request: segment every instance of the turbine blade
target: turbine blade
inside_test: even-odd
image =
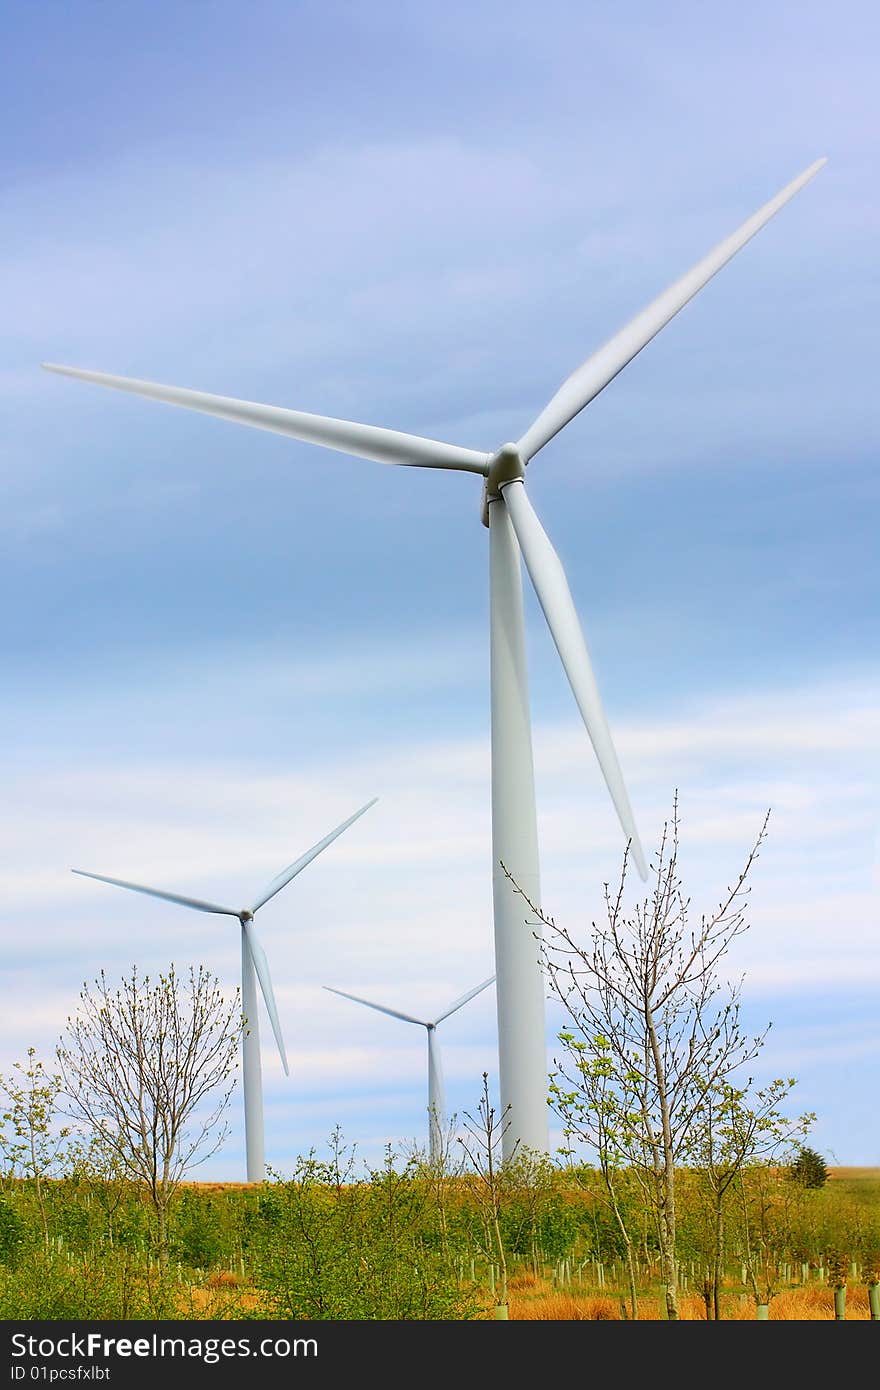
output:
[[[44,362],[46,370],[255,427],[382,463],[464,471],[485,475],[488,470],[488,454],[393,430],[151,382]]]
[[[74,869],[70,871],[75,874],[167,901],[203,912],[238,917],[238,910],[191,897],[85,871]]]
[[[362,807],[274,878],[251,908],[253,914],[279,892],[315,858],[378,801],[374,798]]]
[[[517,447],[525,464],[602,390],[698,292],[828,161],[823,158],[814,162],[648,306],[569,376],[519,441]]]
[[[562,565],[527,497],[522,479],[503,485],[502,494],[530,577],[582,716],[624,832],[632,846],[632,854],[642,880],[647,879],[647,868],[628,796],[594,675],[585,640]]]
[[[266,954],[256,934],[252,920],[244,917],[242,924],[266,1006],[285,1074],[289,1075],[288,1063]]]
[[[382,1013],[419,1026],[428,1027],[428,1023],[424,1020],[419,1019],[402,1012],[332,987],[324,986],[324,989],[335,994],[371,1008]]]
[[[495,981],[495,974],[461,996],[442,1013],[432,1021],[435,1027],[441,1022],[456,1012],[468,1002],[479,994]]]

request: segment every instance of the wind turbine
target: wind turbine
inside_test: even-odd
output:
[[[442,1155],[443,1141],[446,1127],[445,1104],[441,1058],[435,1033],[438,1025],[487,988],[496,979],[493,975],[457,999],[442,1012],[431,1020],[424,1020],[335,988],[324,986],[327,991],[374,1009],[382,1013],[425,1028],[427,1033],[428,1061],[429,1156],[432,1163],[438,1162]]]
[[[695,295],[826,163],[821,158],[801,173],[577,368],[564,382],[519,440],[487,453],[383,428],[71,367],[44,364],[50,370],[388,464],[471,472],[484,478],[483,520],[490,533],[490,603],[493,886],[501,1101],[512,1113],[505,1149],[510,1154],[517,1144],[546,1150],[548,1142],[544,992],[534,923],[525,921],[523,905],[501,864],[532,902],[540,901],[534,778],[523,623],[521,555],[534,586],[639,873],[646,879],[647,867],[582,631],[562,565],[526,495],[524,470],[537,453],[599,393]]]
[[[258,980],[285,1073],[289,1074],[286,1053],[267,958],[254,927],[254,915],[374,804],[378,798],[374,798],[337,827],[275,877],[250,906],[239,908],[229,907],[168,891],[77,869],[73,873],[203,912],[238,918],[241,928],[241,987],[242,1009],[246,1022],[242,1037],[243,1086],[247,1169],[247,1182],[262,1182],[265,1178],[263,1102],[258,1013],[257,984]]]

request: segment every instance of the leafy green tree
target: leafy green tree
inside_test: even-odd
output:
[[[720,1293],[725,1250],[725,1215],[737,1176],[745,1165],[773,1159],[807,1133],[815,1118],[814,1114],[806,1114],[796,1119],[787,1119],[780,1110],[796,1084],[796,1080],[779,1078],[758,1089],[750,1079],[738,1087],[725,1078],[706,1088],[700,1108],[695,1115],[688,1159],[696,1169],[710,1206],[710,1261],[706,1300],[708,1317],[720,1318]]]
[[[518,1149],[515,1155],[504,1165],[504,1190],[502,1204],[501,1225],[505,1247],[515,1254],[528,1259],[535,1274],[540,1273],[540,1258],[542,1254],[550,1260],[558,1260],[569,1253],[577,1233],[577,1220],[571,1204],[560,1190],[560,1173],[548,1154],[527,1149]]]
[[[824,1187],[829,1177],[829,1171],[822,1156],[814,1149],[807,1147],[801,1147],[790,1169],[792,1178],[806,1188],[814,1189]]]
[[[205,1194],[194,1190],[184,1190],[175,1204],[170,1237],[173,1256],[189,1265],[207,1269],[221,1262],[229,1247],[228,1234],[223,1228],[223,1203],[212,1199]]]
[[[20,1256],[27,1243],[27,1235],[26,1224],[20,1213],[5,1194],[0,1197],[0,1262],[13,1268],[17,1265]]]
[[[101,1234],[112,1247],[116,1240],[118,1215],[134,1190],[132,1180],[118,1152],[105,1146],[98,1135],[93,1134],[87,1139],[77,1136],[68,1147],[65,1179],[72,1190],[85,1192],[88,1205],[94,1205],[101,1214],[103,1228]]]
[[[615,1060],[609,1040],[601,1034],[594,1035],[590,1044],[567,1030],[558,1035],[571,1060],[568,1068],[558,1063],[549,1080],[549,1094],[551,1103],[563,1119],[563,1154],[573,1165],[581,1144],[593,1150],[597,1157],[605,1200],[619,1233],[627,1269],[630,1318],[638,1319],[638,1299],[635,1254],[638,1205],[627,1200],[627,1193],[638,1179],[627,1140],[631,1128],[626,1116],[620,1112],[621,1094],[616,1084]]]
[[[45,1181],[57,1171],[60,1157],[70,1133],[70,1126],[59,1125],[58,1098],[62,1082],[60,1075],[47,1072],[42,1061],[37,1059],[35,1049],[30,1047],[27,1054],[27,1064],[14,1063],[16,1075],[0,1079],[0,1090],[6,1098],[6,1105],[0,1117],[0,1144],[7,1171],[12,1177],[19,1175],[32,1184],[39,1212],[44,1244],[49,1247],[49,1231],[45,1189]]]
[[[739,1209],[739,1236],[747,1277],[756,1305],[769,1305],[780,1286],[781,1275],[779,1254],[792,1248],[794,1234],[802,1224],[806,1194],[802,1185],[791,1181],[786,1166],[770,1159],[740,1167],[736,1174],[735,1185]]]
[[[277,1180],[261,1199],[259,1216],[251,1231],[251,1256],[275,1317],[313,1320],[443,1320],[469,1318],[476,1312],[471,1292],[460,1287],[453,1256],[434,1240],[424,1238],[433,1218],[430,1193],[412,1160],[400,1165],[389,1149],[384,1164],[356,1181],[354,1152],[336,1130],[331,1137],[329,1159],[319,1161],[313,1153],[298,1160],[291,1180]]]

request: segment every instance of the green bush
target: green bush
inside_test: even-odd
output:
[[[299,1160],[292,1181],[280,1182],[262,1202],[252,1233],[251,1255],[275,1317],[317,1320],[426,1320],[471,1318],[476,1311],[471,1290],[461,1288],[452,1253],[424,1234],[433,1227],[430,1195],[413,1164],[397,1169],[390,1158],[383,1168],[369,1173],[366,1181],[351,1181],[350,1170],[341,1171],[337,1154],[328,1164],[311,1157]]]
[[[15,1267],[20,1255],[29,1242],[26,1224],[19,1212],[6,1196],[1,1196],[0,1201],[0,1262],[8,1266]]]
[[[231,1244],[224,1219],[228,1204],[220,1202],[194,1190],[184,1190],[172,1211],[171,1234],[171,1257],[189,1265],[206,1269],[222,1262],[227,1255]]]
[[[829,1171],[821,1155],[811,1148],[805,1147],[799,1150],[797,1157],[790,1170],[792,1178],[806,1188],[819,1188],[825,1186],[829,1176]]]
[[[125,1253],[105,1251],[69,1261],[63,1254],[35,1250],[30,1259],[21,1261],[15,1270],[0,1267],[0,1320],[110,1320],[178,1318],[177,1289]]]

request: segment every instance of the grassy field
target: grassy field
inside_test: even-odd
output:
[[[619,1297],[606,1293],[558,1290],[551,1281],[520,1273],[511,1280],[509,1292],[509,1320],[548,1321],[590,1320],[609,1321],[624,1320]],[[203,1319],[237,1319],[269,1314],[258,1292],[229,1273],[209,1276],[204,1285],[192,1286],[180,1294],[179,1316]],[[785,1290],[772,1299],[768,1320],[835,1320],[833,1290],[816,1286]],[[723,1297],[724,1320],[755,1320],[755,1302],[747,1292],[727,1287]],[[866,1287],[849,1287],[846,1304],[846,1320],[869,1320],[868,1293]],[[639,1321],[664,1320],[662,1299],[659,1290],[644,1292],[640,1298]],[[680,1297],[680,1320],[705,1321],[705,1307],[702,1297],[691,1293]],[[490,1292],[484,1287],[479,1294],[481,1309],[477,1316],[491,1321],[494,1317]]]
[[[531,1276],[523,1276],[513,1279],[511,1287],[510,1318],[520,1320],[622,1320],[621,1300],[605,1294],[560,1291]],[[769,1320],[831,1320],[835,1318],[833,1292],[830,1288],[808,1287],[785,1290],[773,1298],[769,1310]],[[749,1293],[728,1286],[721,1297],[724,1320],[755,1320],[755,1304]],[[848,1289],[845,1318],[867,1320],[869,1316],[867,1288]],[[680,1316],[682,1320],[706,1320],[703,1298],[691,1292],[680,1296]],[[645,1292],[640,1299],[639,1320],[664,1320],[660,1292]]]
[[[150,1208],[139,1192],[61,1182],[48,1185],[39,1204],[29,1184],[7,1185],[0,1197],[0,1313],[3,1317],[255,1319],[271,1317],[326,1318],[494,1319],[496,1272],[481,1241],[481,1217],[464,1187],[449,1183],[441,1216],[432,1185],[390,1172],[337,1190],[331,1184],[269,1183],[259,1188],[237,1183],[185,1183],[175,1198],[168,1265],[161,1269],[152,1249]],[[504,1216],[509,1268],[510,1320],[626,1320],[627,1314],[625,1268],[598,1195],[560,1174],[536,1207],[536,1193],[513,1192]],[[846,1320],[867,1320],[870,1315],[866,1282],[880,1235],[880,1168],[834,1168],[824,1188],[802,1193],[791,1229],[778,1229],[769,1320],[834,1320],[830,1251],[845,1256],[847,1273]],[[702,1286],[706,1260],[694,1194],[683,1183],[681,1216],[680,1315],[683,1320],[707,1320]],[[730,1248],[720,1292],[720,1314],[724,1320],[754,1320],[757,1309],[731,1226]],[[638,1320],[664,1318],[663,1287],[655,1254],[647,1247],[639,1261]]]
[[[593,1286],[586,1280],[565,1284],[548,1268],[540,1275],[520,1269],[511,1276],[509,1287],[509,1319],[514,1320],[591,1320],[610,1321],[627,1319],[623,1289]],[[209,1273],[203,1284],[190,1286],[182,1296],[182,1309],[188,1314],[210,1319],[258,1315],[264,1298],[248,1280],[225,1270]],[[806,1285],[798,1284],[782,1289],[771,1301],[768,1320],[835,1320],[834,1292],[816,1271],[811,1271]],[[831,1168],[826,1196],[831,1203],[839,1196],[874,1213],[880,1208],[880,1168]],[[735,1277],[727,1277],[721,1299],[724,1320],[755,1320],[755,1298]],[[647,1283],[639,1291],[639,1320],[665,1320],[661,1286]],[[867,1286],[850,1279],[846,1299],[846,1320],[868,1320],[870,1316]],[[681,1320],[707,1320],[703,1295],[687,1290],[680,1297]],[[492,1290],[477,1274],[477,1317],[494,1318]],[[245,1184],[191,1184],[201,1192],[248,1191]]]

